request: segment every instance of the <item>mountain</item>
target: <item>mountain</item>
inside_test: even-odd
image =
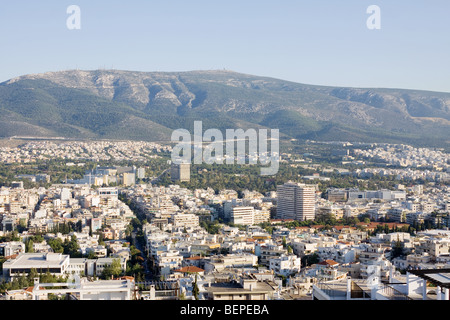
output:
[[[229,71],[143,72],[111,70],[80,71],[71,70],[22,76],[0,83],[0,137],[16,136],[63,137],[86,139],[123,139],[156,141],[169,140],[173,129],[184,128],[193,132],[193,120],[203,120],[203,128],[218,128],[223,130],[229,128],[278,128],[284,139],[344,140],[349,141],[407,143],[418,145],[449,146],[450,118],[450,93],[397,89],[331,87],[301,84],[272,78],[249,75]]]

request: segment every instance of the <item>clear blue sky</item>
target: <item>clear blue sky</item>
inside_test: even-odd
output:
[[[309,0],[305,1],[271,0],[190,0],[130,1],[76,0],[23,0],[19,1],[1,1],[0,6],[0,82],[19,75],[79,68],[86,70],[105,68],[144,71],[178,71],[224,69],[256,75],[273,77],[303,83],[338,86],[407,88],[450,92],[450,1],[446,0],[399,0],[391,1],[369,0]],[[81,8],[81,30],[70,30],[66,27],[67,7],[74,4]],[[374,4],[381,8],[381,30],[370,30],[366,27],[367,7]]]

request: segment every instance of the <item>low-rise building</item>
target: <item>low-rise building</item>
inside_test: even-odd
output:
[[[69,255],[65,255],[58,253],[48,253],[44,254],[38,253],[21,253],[15,258],[9,259],[3,263],[3,278],[10,279],[19,276],[29,274],[33,269],[40,273],[50,272],[52,275],[61,276],[65,275],[69,265]]]
[[[12,241],[8,242],[0,243],[0,256],[4,256],[6,257],[19,254],[25,252],[25,245],[23,242],[17,241]]]
[[[280,275],[287,277],[293,275],[300,272],[301,266],[301,262],[300,258],[295,255],[280,255],[282,256],[270,259],[269,269],[274,271],[275,274]]]
[[[272,300],[277,289],[278,285],[271,281],[258,281],[256,278],[249,276],[242,275],[239,282],[231,282],[213,283],[206,287],[205,288],[207,292],[205,297],[209,300]]]

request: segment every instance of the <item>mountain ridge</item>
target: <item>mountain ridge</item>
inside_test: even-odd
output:
[[[339,87],[304,84],[267,77],[256,76],[227,70],[203,70],[172,72],[150,72],[119,70],[65,70],[19,76],[0,83],[0,123],[4,124],[0,130],[0,136],[7,137],[19,132],[69,137],[74,138],[104,138],[114,136],[122,139],[158,141],[169,140],[171,131],[180,128],[192,129],[194,120],[202,120],[205,128],[272,128],[277,125],[284,139],[347,140],[370,142],[400,142],[438,146],[449,144],[448,134],[450,127],[450,93],[408,89]]]

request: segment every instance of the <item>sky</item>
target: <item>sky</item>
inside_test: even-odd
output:
[[[332,86],[401,88],[450,92],[450,0],[421,1],[387,0],[295,0],[229,0],[225,1],[207,0],[130,0],[126,1],[80,0],[21,0],[17,1],[1,1],[0,6],[0,82],[22,75],[72,69],[88,70],[109,69],[144,71],[180,71],[225,69],[238,72],[287,80],[301,83]],[[377,5],[380,10],[379,29],[369,29],[366,23],[373,13],[366,10],[370,5]],[[66,13],[69,5],[78,5],[80,29],[68,29],[67,20],[72,18],[72,12]]]

